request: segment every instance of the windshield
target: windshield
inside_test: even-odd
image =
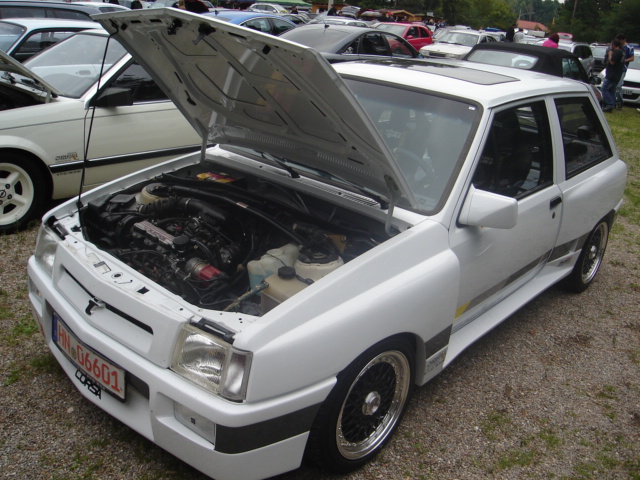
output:
[[[467,46],[474,46],[478,41],[480,36],[462,32],[447,32],[438,38],[438,43],[446,43],[457,44]]]
[[[97,81],[101,68],[108,37],[103,35],[81,34],[76,34],[24,62],[24,65],[66,97],[79,98]],[[126,50],[117,41],[113,40],[109,42],[109,49],[105,59],[104,73],[126,54]]]
[[[393,33],[399,36],[403,35],[406,27],[403,25],[395,25],[391,23],[384,23],[377,26],[376,27],[376,28]]]
[[[640,70],[640,56],[635,56],[633,61],[628,64],[628,68],[636,70]]]
[[[9,50],[24,33],[27,30],[23,27],[18,25],[0,22],[0,50],[8,53]]]
[[[481,111],[480,107],[465,101],[441,97],[422,92],[416,92],[394,87],[346,79],[346,81],[386,142],[423,211],[433,213],[442,207],[468,149],[468,140],[474,130]]]

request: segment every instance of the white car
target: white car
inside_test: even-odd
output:
[[[464,56],[477,44],[488,42],[497,42],[493,34],[485,32],[481,32],[470,30],[450,30],[435,38],[435,43],[421,47],[419,51],[425,58],[439,59],[446,58],[452,58],[459,59]]]
[[[200,138],[163,92],[117,41],[110,41],[102,78],[100,74],[108,36],[104,29],[100,28],[75,34],[20,64],[0,51],[0,214],[0,232],[10,232],[39,216],[48,200],[67,198],[77,194],[81,186],[85,190],[164,159],[199,148]]]
[[[572,291],[584,291],[593,281],[602,262],[610,228],[622,203],[627,167],[620,159],[605,118],[586,84],[531,72],[453,61],[399,60],[329,64],[317,50],[188,12],[149,9],[130,14],[108,14],[98,19],[157,78],[204,140],[201,154],[185,156],[112,182],[47,213],[28,267],[30,300],[45,341],[74,385],[88,400],[182,460],[218,480],[260,479],[298,468],[304,456],[337,473],[356,469],[375,456],[390,438],[405,411],[412,389],[436,376],[469,345],[557,281]]]
[[[634,61],[630,62],[623,83],[622,91],[624,102],[629,104],[640,105],[640,55],[637,56],[634,56]]]
[[[288,13],[288,11],[282,6],[278,4],[266,3],[253,3],[247,10],[269,13],[273,14]]]
[[[97,28],[100,26],[92,21],[40,18],[12,18],[0,20],[0,50],[19,61],[22,62],[44,49],[80,31]]]

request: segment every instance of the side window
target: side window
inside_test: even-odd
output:
[[[563,75],[564,77],[573,79],[578,80],[583,80],[578,65],[578,61],[574,58],[562,58]]]
[[[18,7],[19,6],[14,7],[13,6],[9,7],[2,7],[2,18],[46,18],[46,9],[42,8]]]
[[[91,20],[91,17],[87,14],[79,12],[68,10],[56,9],[54,10],[48,11],[47,16],[49,18],[61,18],[73,20],[85,20],[83,21]]]
[[[270,26],[268,22],[267,18],[254,18],[243,23],[243,26],[259,31],[266,33],[270,33]]]
[[[279,35],[293,28],[289,23],[283,20],[277,19],[271,19],[274,24],[274,35]]]
[[[481,158],[473,178],[473,183],[476,188],[510,197],[519,198],[551,184],[553,177],[553,158],[549,123],[544,102],[540,101],[497,112],[494,116]]]
[[[411,50],[408,47],[406,43],[391,35],[384,35],[388,43],[391,53],[392,57],[398,57],[409,58],[413,57]]]
[[[18,60],[21,62],[42,50],[76,33],[72,31],[57,31],[53,32],[37,32],[29,36],[16,50],[13,55]]]
[[[387,44],[382,34],[378,33],[369,33],[364,36],[361,45],[361,49],[360,54],[371,55],[383,55],[390,56],[391,53]]]
[[[136,63],[132,63],[125,71],[118,75],[117,79],[109,86],[130,90],[134,104],[141,103],[163,101],[168,101],[168,98],[155,82],[149,75],[144,68]]]
[[[555,102],[561,126],[565,163],[565,176],[569,178],[612,156],[612,151],[602,126],[590,100],[586,98],[573,98],[569,99],[557,99]]]

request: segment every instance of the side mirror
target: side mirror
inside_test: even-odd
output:
[[[595,74],[590,77],[590,84],[595,85],[599,85],[602,83],[602,79],[599,75]]]
[[[112,108],[122,106],[129,106],[133,105],[133,98],[130,89],[113,87],[109,87],[99,93],[94,99],[92,103],[93,106],[107,108]]]
[[[518,212],[518,204],[515,199],[482,190],[477,189],[472,185],[469,191],[460,213],[459,223],[464,225],[502,229],[511,229],[517,224]]]

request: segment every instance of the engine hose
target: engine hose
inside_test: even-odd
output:
[[[226,222],[226,217],[223,212],[195,198],[185,198],[169,197],[140,206],[139,212],[146,215],[159,216],[170,214],[174,214],[176,209],[180,209],[191,214],[196,214],[203,212],[214,219],[222,222]]]
[[[198,190],[186,187],[176,186],[172,186],[170,190],[194,197],[198,197],[207,200],[211,200],[220,201],[241,209],[265,221],[282,232],[299,245],[308,246],[305,240],[297,235],[290,229],[280,224],[262,212],[244,203],[238,202],[225,196],[207,192],[202,192]]]

